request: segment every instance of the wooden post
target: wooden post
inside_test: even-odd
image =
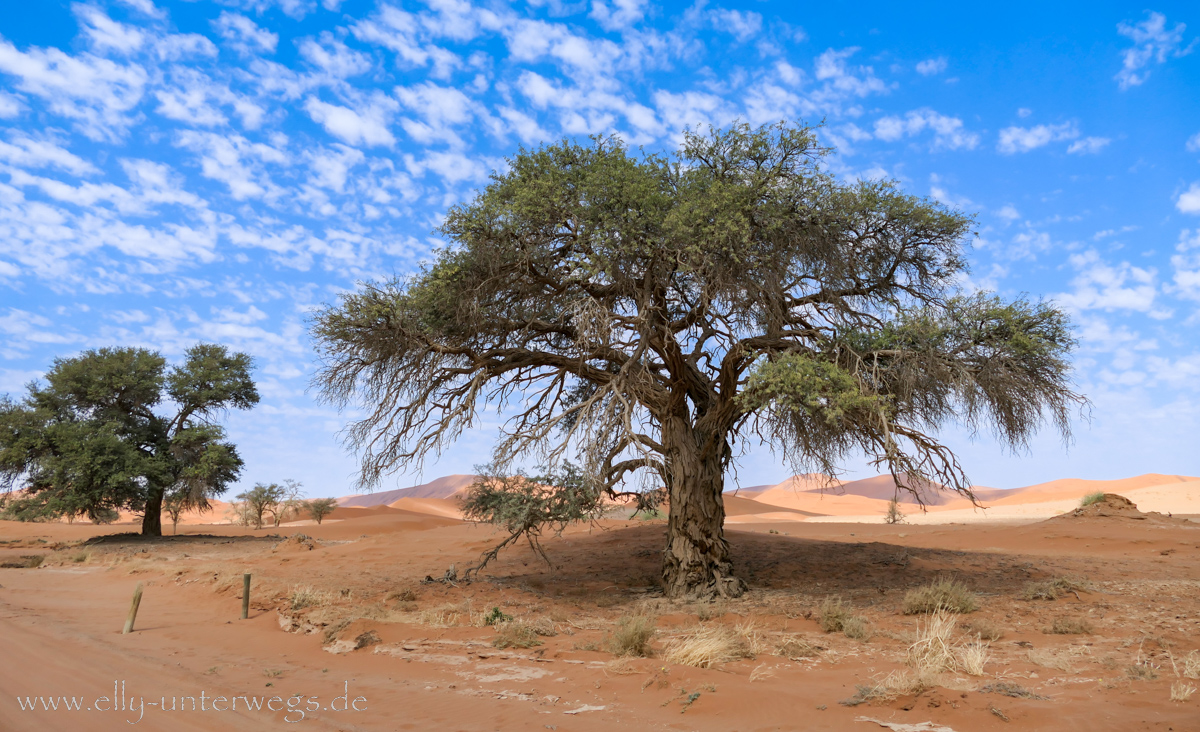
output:
[[[251,573],[245,573],[243,577],[243,591],[242,604],[241,619],[247,619],[248,615],[250,598]]]
[[[142,596],[143,590],[143,585],[140,581],[136,587],[132,600],[128,615],[122,633],[125,634],[132,632]]]

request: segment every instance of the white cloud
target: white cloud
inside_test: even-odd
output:
[[[1095,154],[1111,143],[1111,139],[1102,137],[1088,137],[1074,142],[1067,149],[1068,154]]]
[[[920,74],[926,76],[936,75],[946,70],[949,61],[944,57],[938,57],[919,62],[916,66],[916,71]]]
[[[399,106],[395,101],[380,94],[376,94],[367,102],[355,109],[327,103],[313,97],[306,100],[304,107],[314,121],[323,126],[328,133],[351,145],[379,146],[392,147],[395,143],[395,138],[388,128],[390,118]]]
[[[641,21],[644,17],[647,0],[612,0],[611,4],[605,0],[593,0],[590,16],[606,30],[613,31],[625,29]]]
[[[1189,188],[1178,196],[1176,203],[1176,208],[1183,213],[1200,214],[1200,182],[1193,182]]]
[[[1155,269],[1135,267],[1126,262],[1114,266],[1102,261],[1095,250],[1070,256],[1070,263],[1080,273],[1072,280],[1073,292],[1061,295],[1057,298],[1067,307],[1077,310],[1129,310],[1147,313],[1154,317],[1161,317],[1164,313],[1154,308],[1157,291]]]
[[[887,141],[894,141],[919,134],[927,129],[934,133],[934,140],[932,145],[933,149],[973,149],[978,145],[979,135],[965,130],[961,119],[943,115],[931,109],[926,108],[908,112],[904,117],[888,116],[877,120],[874,127],[876,138]]]
[[[10,94],[0,91],[0,119],[10,119],[18,116],[22,108],[20,103],[16,97]]]
[[[338,78],[347,78],[364,73],[371,69],[371,59],[366,55],[348,48],[344,43],[335,39],[328,31],[321,33],[320,42],[310,38],[299,42],[299,52],[310,63],[320,68],[328,74]]]
[[[1185,144],[1186,150],[1190,152],[1200,152],[1200,133],[1197,133],[1190,137]]]
[[[33,49],[24,53],[7,41],[0,40],[0,71],[17,77],[15,88],[42,98],[50,112],[72,120],[84,134],[93,139],[114,139],[120,136],[132,120],[129,113],[141,99],[148,77],[144,69],[136,64],[124,65],[87,54],[71,56],[57,49]]]
[[[1052,142],[1073,139],[1080,135],[1076,126],[1073,122],[1069,122],[1056,125],[1039,125],[1031,128],[1011,127],[1000,130],[997,148],[1002,154],[1010,154],[1027,152],[1046,145]]]
[[[996,215],[1005,220],[1011,222],[1020,219],[1021,215],[1017,209],[1010,204],[1007,204],[996,211]]]
[[[1151,11],[1147,19],[1134,25],[1122,21],[1117,27],[1119,33],[1133,41],[1134,45],[1122,53],[1123,66],[1114,78],[1118,81],[1122,90],[1143,84],[1150,75],[1149,70],[1141,71],[1152,63],[1163,64],[1170,56],[1179,57],[1184,56],[1191,52],[1196,45],[1195,41],[1183,47],[1183,34],[1186,28],[1185,24],[1178,23],[1168,31],[1165,15]]]
[[[251,19],[243,15],[223,10],[219,17],[211,23],[214,29],[225,41],[227,45],[239,53],[247,55],[255,55],[262,52],[274,53],[279,39],[278,35],[260,27]]]
[[[763,18],[761,14],[751,11],[744,11],[721,9],[716,9],[710,12],[711,23],[715,30],[732,34],[738,41],[744,42],[758,34],[761,30]]]
[[[215,58],[219,53],[217,46],[205,36],[193,33],[187,34],[169,34],[156,40],[154,46],[159,59],[165,61],[176,61],[187,58],[194,57]]]
[[[145,35],[137,28],[114,21],[98,8],[89,5],[77,4],[72,7],[80,21],[93,49],[101,53],[111,51],[127,55],[141,48],[145,41]]]
[[[1023,119],[1028,117],[1032,114],[1032,110],[1028,108],[1018,108],[1017,113],[1018,117]]]
[[[155,6],[152,0],[118,0],[119,2],[148,17],[155,19],[164,19],[167,15],[165,11]]]
[[[202,176],[227,184],[233,198],[240,200],[262,197],[276,188],[262,169],[261,163],[285,163],[289,160],[284,153],[266,144],[254,143],[239,135],[218,134],[188,130],[178,134],[178,146],[196,153],[199,157]]]
[[[56,168],[78,176],[91,175],[99,172],[95,166],[53,142],[45,140],[37,140],[18,134],[13,137],[11,143],[0,141],[0,162],[24,168]]]
[[[1177,254],[1172,256],[1171,263],[1174,270],[1173,279],[1175,293],[1186,299],[1200,301],[1200,229],[1192,230],[1184,229],[1180,235],[1180,240],[1176,247]]]

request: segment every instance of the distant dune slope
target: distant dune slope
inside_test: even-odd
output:
[[[374,493],[346,496],[338,499],[338,504],[343,506],[364,507],[392,504],[401,499],[407,498],[422,499],[445,499],[450,498],[462,492],[476,480],[477,476],[456,474],[442,477],[427,483],[412,487]]]

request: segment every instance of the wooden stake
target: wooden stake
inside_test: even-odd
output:
[[[241,619],[247,619],[248,615],[250,598],[251,573],[245,573],[243,577],[243,593]]]
[[[130,608],[122,633],[125,634],[132,632],[142,596],[143,590],[143,585],[140,581],[136,587]]]

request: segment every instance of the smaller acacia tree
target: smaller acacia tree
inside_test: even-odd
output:
[[[905,522],[905,516],[900,508],[898,498],[894,498],[889,502],[885,518],[885,523],[890,524],[898,524]]]
[[[163,511],[170,517],[172,524],[172,533],[177,535],[177,528],[179,520],[186,509],[185,501],[183,494],[176,493],[169,496],[164,500],[163,507]]]
[[[237,495],[237,499],[242,502],[241,514],[248,524],[252,522],[254,529],[261,529],[263,525],[263,518],[265,513],[271,513],[277,515],[278,508],[285,496],[283,488],[277,484],[269,484],[257,483],[252,489]]]
[[[320,526],[324,518],[331,514],[338,506],[336,499],[332,498],[319,498],[308,501],[306,505],[307,511],[312,519]]]
[[[169,368],[163,355],[143,348],[102,348],[55,360],[42,383],[32,382],[21,402],[0,396],[0,489],[23,491],[17,507],[21,515],[52,518],[84,515],[98,523],[122,508],[142,513],[142,535],[160,536],[164,501],[175,497],[187,508],[207,508],[209,498],[222,493],[238,476],[244,463],[216,419],[228,409],[249,409],[260,399],[251,376],[252,358],[215,344],[198,344],[186,350],[183,362]]]

